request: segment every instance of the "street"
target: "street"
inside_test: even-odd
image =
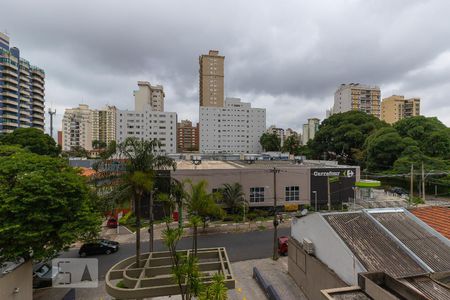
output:
[[[262,231],[256,231],[240,233],[225,233],[210,235],[199,235],[198,240],[198,248],[219,247],[225,247],[231,262],[253,259],[271,257],[272,253],[273,230],[266,230]],[[104,280],[107,271],[116,263],[126,258],[135,254],[135,243],[121,244],[118,252],[108,255],[104,255],[88,256],[91,258],[98,258],[99,266],[99,280]],[[192,237],[186,237],[181,240],[178,249],[184,249],[191,248],[192,244]],[[67,258],[78,257],[78,249],[72,249],[60,255]],[[161,240],[155,240],[155,247],[156,251],[162,251],[166,250]],[[278,236],[288,236],[290,232],[290,228],[282,228],[278,230]],[[148,252],[148,242],[141,242],[142,252]]]

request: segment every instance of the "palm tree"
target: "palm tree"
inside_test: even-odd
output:
[[[245,197],[245,193],[243,192],[242,185],[237,182],[233,184],[224,184],[221,190],[221,200],[232,213],[238,213],[242,209],[246,209],[248,203]]]
[[[187,198],[187,194],[185,190],[185,181],[180,181],[176,179],[172,178],[171,185],[171,193],[174,198],[177,205],[178,213],[179,213],[178,224],[179,228],[182,228],[183,224],[183,215],[182,217],[183,209],[183,201]]]
[[[160,142],[156,140],[140,140],[136,138],[128,138],[118,145],[116,154],[119,159],[124,159],[123,167],[118,171],[114,170],[105,171],[110,173],[111,193],[118,200],[131,199],[135,211],[136,219],[136,266],[139,267],[140,263],[140,244],[141,214],[141,204],[144,198],[152,192],[154,184],[155,170],[174,169],[176,165],[174,161],[166,156],[159,154]],[[150,197],[150,201],[149,205],[150,211],[150,223],[153,223],[153,197]],[[153,245],[153,233],[150,229],[150,245]]]
[[[207,220],[211,217],[218,217],[223,215],[223,210],[217,205],[216,201],[217,195],[214,193],[208,193],[206,189],[207,187],[207,183],[204,179],[195,184],[189,181],[191,192],[187,194],[186,200],[186,204],[188,211],[190,215],[195,215],[200,217],[203,224],[203,230],[205,230]]]

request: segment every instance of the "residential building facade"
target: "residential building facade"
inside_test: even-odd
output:
[[[80,147],[86,150],[92,150],[92,141],[95,140],[93,134],[93,130],[94,116],[93,112],[88,105],[81,104],[76,108],[72,108],[66,109],[63,117],[62,124],[62,151],[69,151],[75,148],[79,148]]]
[[[183,120],[177,124],[177,152],[199,152],[199,126],[198,122],[194,127],[190,120]]]
[[[416,116],[420,116],[420,98],[413,98],[407,99],[403,96],[398,95],[394,95],[383,99],[381,106],[381,119],[390,124],[392,124],[404,118]]]
[[[260,153],[262,150],[259,140],[261,136],[266,130],[266,110],[262,108],[252,108],[250,103],[243,102],[238,98],[226,98],[224,107],[214,107],[200,106],[200,153]]]
[[[163,104],[154,106],[154,103],[142,102],[141,94],[135,92],[135,111],[123,110],[117,110],[116,115],[116,138],[118,143],[122,142],[129,137],[133,137],[144,140],[150,140],[157,139],[161,144],[160,152],[164,153],[176,153],[177,145],[176,138],[177,118],[177,114],[173,112],[165,112],[160,110],[163,106]],[[159,95],[164,95],[163,86],[158,86],[161,87]]]
[[[303,125],[302,144],[305,145],[306,145],[309,140],[314,139],[315,135],[318,130],[319,125],[320,123],[320,119],[316,118],[309,118],[307,123]]]
[[[208,54],[201,55],[199,58],[199,66],[200,64],[199,75],[200,79],[199,84],[199,98],[200,106],[215,107],[224,107],[224,61],[225,57],[219,55],[219,51],[214,50],[210,50]]]
[[[145,81],[138,81],[138,90],[134,91],[133,94],[135,98],[135,109],[139,111],[143,111],[147,106],[151,107],[152,111],[164,112],[164,104],[165,94],[162,85],[152,86],[149,82]]]
[[[380,94],[380,88],[377,86],[366,85],[357,83],[351,83],[349,84],[341,84],[335,93],[334,98],[334,105],[332,111],[333,114],[337,113],[341,113],[349,111],[361,111],[375,116],[380,119],[380,105],[381,101]]]
[[[93,149],[92,142],[95,141],[103,142],[107,145],[112,141],[116,141],[116,114],[117,110],[115,106],[106,106],[105,108],[97,110],[96,109],[92,109],[87,105],[81,104],[76,108],[66,109],[63,117],[62,128],[62,151],[69,151],[75,147],[80,147],[89,151]]]
[[[8,133],[17,128],[26,128],[33,127],[44,131],[45,87],[45,71],[32,65],[26,60],[20,56],[20,52],[18,48],[9,46],[9,37],[0,32],[0,133]]]

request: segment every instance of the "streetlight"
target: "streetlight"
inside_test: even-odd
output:
[[[312,191],[313,195],[314,193],[315,203],[315,210],[317,213],[317,191]]]

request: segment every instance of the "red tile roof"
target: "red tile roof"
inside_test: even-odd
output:
[[[95,170],[88,168],[82,167],[78,168],[81,169],[81,175],[86,177],[90,177],[97,173]]]
[[[429,207],[423,207],[419,208],[411,209],[411,212],[416,216],[447,238],[450,239],[450,207],[431,206]]]

